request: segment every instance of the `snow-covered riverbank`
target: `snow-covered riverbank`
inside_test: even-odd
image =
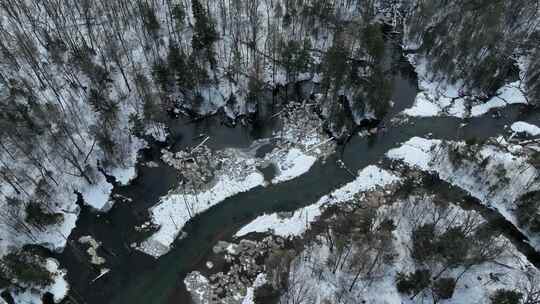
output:
[[[529,104],[524,85],[525,72],[521,70],[521,80],[506,84],[497,90],[496,95],[487,100],[481,100],[480,96],[468,96],[463,91],[462,84],[458,83],[454,84],[449,84],[443,80],[439,80],[427,70],[425,59],[418,55],[409,55],[408,59],[415,68],[418,78],[419,92],[412,107],[405,110],[402,113],[407,116],[418,117],[453,117],[462,118],[479,117],[489,112],[494,109],[501,108],[513,104]],[[521,69],[526,69],[523,64]]]
[[[182,236],[182,231],[187,222],[198,215],[230,197],[257,187],[286,182],[307,173],[317,160],[323,160],[334,151],[335,143],[322,130],[320,119],[306,107],[300,104],[292,104],[284,115],[283,131],[279,130],[274,132],[274,137],[254,142],[249,149],[228,149],[220,151],[212,151],[204,144],[209,138],[204,139],[198,146],[175,154],[164,151],[163,160],[177,169],[184,177],[182,184],[161,199],[159,204],[150,209],[151,222],[159,229],[142,243],[133,245],[138,249],[156,258],[168,252],[176,239]],[[265,181],[259,168],[274,166],[276,172],[272,179]],[[255,156],[258,149],[267,144],[275,147],[269,152],[260,157]]]
[[[263,215],[241,229],[235,236],[241,239],[252,232],[267,233],[285,238],[297,237],[295,244],[301,244],[304,233],[312,228],[310,224],[321,214],[321,208],[334,206],[339,210],[333,217],[318,223],[313,243],[304,239],[304,249],[284,249],[282,245],[266,246],[272,237],[266,237],[261,242],[242,240],[239,245],[232,244],[224,245],[225,260],[231,264],[224,269],[243,269],[241,273],[231,272],[208,277],[197,271],[190,273],[184,281],[197,303],[203,303],[210,298],[219,303],[252,303],[259,293],[266,294],[272,284],[279,284],[281,275],[287,279],[287,288],[279,289],[279,296],[284,303],[299,296],[313,304],[344,301],[355,303],[361,300],[371,303],[421,303],[434,297],[443,297],[444,303],[483,303],[500,290],[537,290],[535,284],[540,278],[540,273],[514,245],[505,238],[496,234],[490,236],[479,234],[487,222],[475,211],[465,210],[450,201],[444,202],[435,194],[428,194],[421,191],[403,197],[400,187],[402,173],[382,169],[375,166],[370,166],[360,171],[357,179],[321,198],[317,203],[299,210],[289,217],[281,217],[277,214]],[[435,237],[443,239],[449,231],[463,231],[472,249],[466,249],[459,253],[465,261],[469,257],[474,264],[458,264],[448,267],[444,259],[422,263],[416,233],[425,226],[434,225]],[[370,214],[375,214],[371,223],[372,238],[380,238],[386,224],[391,223],[391,237],[382,244],[369,238],[362,240],[363,234],[355,236],[361,239],[342,245],[335,238],[349,230],[331,222],[338,221],[343,214],[358,214],[357,222]],[[412,294],[408,294],[399,282],[404,275],[410,275],[419,271],[427,273],[432,280]],[[399,148],[391,151],[388,156],[417,155],[413,162],[421,168],[430,163],[421,151]],[[430,141],[417,138],[407,143],[416,149],[425,148]],[[236,293],[226,297],[219,297],[223,285],[235,286]],[[250,258],[256,252],[266,257],[266,264],[277,268],[266,268],[254,262],[262,258]],[[451,282],[450,292],[437,289],[439,282]],[[487,256],[484,260],[478,260],[476,247]],[[405,176],[418,187],[423,187],[413,176]],[[367,264],[363,266],[357,262],[360,255]],[[331,230],[320,229],[325,221]],[[377,258],[383,251],[384,259]],[[361,229],[362,225],[357,223],[356,229]],[[238,295],[243,286],[245,291]]]
[[[516,211],[518,200],[527,193],[540,190],[539,171],[530,164],[527,156],[523,151],[523,147],[508,144],[504,138],[500,137],[490,144],[484,145],[468,145],[462,142],[445,142],[438,140],[414,137],[398,148],[388,151],[387,156],[392,159],[401,160],[410,165],[425,171],[436,173],[442,179],[468,192],[488,207],[493,208],[527,235],[536,249],[540,250],[539,236],[531,233],[519,225],[516,215]]]
[[[375,166],[369,166],[359,172],[357,178],[353,181],[323,197],[316,203],[295,211],[292,215],[275,213],[260,216],[240,229],[236,234],[237,237],[241,237],[253,232],[258,232],[260,233],[267,232],[284,237],[295,236],[300,236],[308,229],[310,225],[317,217],[321,215],[322,209],[331,205],[350,200],[355,195],[361,192],[371,190],[377,187],[384,187],[399,180],[399,178],[387,171]]]

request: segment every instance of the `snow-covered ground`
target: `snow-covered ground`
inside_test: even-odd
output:
[[[495,96],[486,101],[480,101],[475,98],[466,97],[463,91],[461,83],[453,84],[449,84],[441,80],[436,80],[434,76],[427,71],[425,59],[417,55],[408,55],[409,60],[416,70],[418,77],[420,91],[417,95],[413,106],[403,111],[404,115],[416,117],[427,117],[448,116],[460,118],[475,117],[481,116],[493,109],[505,107],[510,104],[528,104],[526,93],[522,79],[505,85],[498,90]],[[522,78],[526,77],[521,73]]]
[[[52,285],[44,287],[39,288],[39,289],[31,287],[26,288],[23,292],[14,293],[13,296],[16,304],[35,304],[42,303],[42,298],[44,294],[48,292],[52,294],[55,302],[58,303],[66,296],[69,290],[69,285],[67,282],[65,277],[68,271],[59,268],[59,264],[57,260],[50,258],[45,260],[45,265],[46,269],[52,273],[54,282]]]
[[[18,206],[9,205],[8,201],[0,198],[0,208],[8,214],[13,213],[12,217],[0,221],[0,257],[27,244],[41,245],[55,252],[60,252],[65,248],[69,235],[75,227],[79,212],[79,208],[76,203],[77,197],[73,191],[79,191],[82,195],[85,203],[98,211],[106,211],[112,207],[113,201],[109,197],[113,187],[106,181],[104,175],[98,174],[95,184],[90,185],[80,178],[64,175],[57,176],[59,186],[54,190],[52,202],[46,204],[46,213],[62,214],[62,219],[56,224],[51,225],[44,229],[30,225],[25,226],[30,229],[21,234],[19,223],[25,218],[25,210]],[[53,285],[35,290],[30,287],[24,292],[13,295],[17,303],[40,303],[43,292],[52,292],[57,302],[67,295],[68,286],[64,278],[65,270],[58,270],[57,261],[47,260],[47,268],[54,273]],[[133,150],[133,159],[126,160],[131,163],[131,167],[125,168],[117,168],[110,173],[122,184],[126,184],[136,176],[134,167],[138,148]],[[8,197],[13,197],[12,193],[5,184],[0,184],[0,192]],[[29,186],[28,193],[34,190]]]
[[[271,164],[277,169],[276,175],[271,182],[275,184],[293,179],[306,173],[315,163],[319,159],[323,160],[334,151],[335,147],[334,139],[327,136],[322,128],[322,122],[318,116],[314,113],[308,104],[297,104],[291,103],[283,110],[287,113],[282,116],[283,125],[281,130],[277,130],[273,133],[276,144],[276,148],[264,157],[264,162]]]
[[[178,189],[174,189],[168,194],[161,198],[160,203],[150,209],[151,221],[159,226],[159,230],[153,234],[146,240],[137,246],[138,249],[156,258],[168,252],[172,243],[180,234],[184,226],[189,220],[226,199],[239,193],[248,191],[264,184],[264,176],[257,170],[255,160],[248,155],[237,150],[229,149],[217,154],[209,155],[210,151],[204,146],[200,146],[198,151],[210,158],[207,168],[193,167],[185,167],[184,170],[192,170],[196,173],[201,172],[212,172],[215,177],[211,180],[205,181],[206,173],[201,176],[202,183],[190,190],[185,186],[180,185]],[[180,159],[177,166],[188,165],[192,162],[188,159]],[[170,163],[174,162],[167,153],[163,155]],[[198,178],[198,175],[194,175],[190,178]],[[204,156],[197,159],[203,159]]]
[[[376,210],[374,229],[384,221],[390,220],[395,226],[391,233],[391,243],[386,250],[388,257],[365,268],[359,268],[357,251],[363,246],[362,241],[351,241],[351,252],[338,254],[334,243],[323,233],[299,252],[297,252],[289,267],[287,288],[281,289],[281,303],[289,303],[295,299],[311,304],[338,303],[411,304],[431,302],[433,296],[432,289],[428,288],[421,291],[414,297],[398,292],[396,285],[398,273],[411,273],[420,269],[429,269],[431,276],[441,278],[455,278],[457,282],[451,299],[439,299],[438,303],[459,304],[463,303],[482,304],[499,289],[524,291],[528,288],[539,288],[535,285],[540,278],[540,273],[514,245],[505,238],[495,235],[490,239],[484,239],[495,249],[474,245],[485,250],[492,250],[495,255],[493,259],[475,263],[472,267],[458,266],[447,268],[442,260],[424,264],[413,259],[412,231],[424,224],[435,224],[436,235],[440,235],[456,227],[468,227],[471,236],[486,223],[476,211],[464,210],[451,202],[443,205],[435,195],[417,194],[405,198],[397,197],[395,201],[385,200],[369,207]],[[251,287],[245,282],[245,278],[234,277],[238,282],[224,282],[208,279],[196,271],[189,274],[185,281],[187,287],[197,303],[208,301],[223,284],[247,284],[243,298],[236,296],[228,302],[224,299],[212,299],[218,303],[253,303],[254,290],[265,282],[271,284],[269,277],[275,269],[267,269],[267,273],[259,273]],[[322,198],[322,201],[346,204],[356,199],[363,200],[356,195],[359,191],[370,190],[399,181],[394,173],[373,166],[369,166],[360,172],[358,179]],[[237,235],[243,235],[252,231],[265,232],[271,227],[274,234],[286,236],[295,235],[300,236],[304,230],[284,230],[279,232],[279,225],[288,226],[287,220],[263,216],[247,226],[246,231]],[[366,255],[377,256],[377,251],[367,251],[361,253],[362,258],[372,261]],[[305,227],[306,217],[298,217],[295,222],[296,226]],[[379,192],[392,193],[391,189],[379,188]],[[337,263],[342,263],[340,267],[333,266],[338,255]],[[470,250],[469,254],[476,254],[476,250]],[[231,265],[242,269],[243,265]],[[417,139],[416,146],[423,142]],[[359,273],[356,269],[364,269]]]
[[[360,275],[354,284],[354,288],[349,288],[355,280],[356,272],[349,264],[354,265],[354,252],[345,257],[344,266],[334,270],[327,262],[332,254],[327,240],[322,238],[299,254],[291,264],[289,275],[289,291],[281,297],[283,302],[301,296],[310,303],[370,303],[381,304],[426,303],[432,300],[432,295],[429,289],[419,293],[416,297],[399,293],[396,287],[396,277],[398,272],[408,273],[413,272],[418,268],[424,269],[425,265],[417,265],[411,256],[412,241],[411,241],[412,229],[422,223],[430,223],[438,211],[429,197],[412,197],[404,201],[397,202],[379,209],[377,218],[392,218],[397,227],[393,232],[393,246],[397,252],[392,262],[383,265],[376,275]],[[504,252],[493,261],[482,262],[465,271],[463,267],[450,268],[446,270],[440,265],[430,265],[433,274],[441,273],[442,277],[459,278],[452,298],[448,300],[441,300],[440,303],[466,303],[477,304],[486,303],[486,299],[498,289],[522,289],[528,282],[528,274],[537,280],[540,276],[538,271],[510,242],[498,237],[497,241],[505,246]],[[458,226],[460,219],[470,218],[471,214],[450,204],[450,210],[444,210],[447,222],[441,219],[436,226],[442,229]],[[476,225],[482,224],[480,219]]]
[[[86,235],[88,236],[84,236],[80,237],[78,241],[82,244],[84,244],[88,246],[87,253],[90,257],[90,263],[94,264],[95,265],[101,265],[105,263],[106,262],[105,258],[104,258],[100,256],[99,255],[97,251],[101,245],[101,243],[94,239],[91,235]]]
[[[188,274],[184,280],[187,289],[191,294],[195,304],[217,303],[230,304],[254,304],[255,297],[255,290],[267,283],[267,277],[264,270],[264,266],[257,263],[263,256],[269,244],[280,246],[271,238],[267,238],[259,242],[255,242],[247,240],[243,240],[236,244],[232,244],[224,242],[219,242],[213,249],[214,254],[224,254],[224,260],[232,264],[226,269],[214,270],[205,276],[198,271],[194,271]]]
[[[215,23],[215,28],[219,31],[220,37],[214,44],[216,60],[218,67],[211,71],[206,67],[209,75],[215,75],[219,82],[209,84],[197,89],[194,93],[198,93],[203,98],[202,103],[187,104],[183,106],[202,115],[214,113],[223,107],[228,116],[235,119],[238,115],[254,111],[254,105],[249,103],[250,82],[254,77],[267,87],[273,87],[279,84],[284,85],[296,81],[320,79],[320,75],[312,70],[300,71],[293,76],[278,62],[269,59],[275,51],[270,47],[274,43],[281,43],[274,39],[280,36],[286,44],[293,41],[302,43],[307,40],[315,51],[309,54],[315,63],[320,62],[322,55],[332,44],[334,31],[320,20],[309,18],[309,22],[303,18],[291,18],[287,20],[293,24],[286,24],[282,9],[288,6],[285,0],[255,1],[248,5],[234,5],[228,8],[228,4],[211,1],[205,7]],[[356,7],[361,4],[359,0],[345,1],[339,0],[326,13],[335,13],[339,20],[346,22],[360,17],[360,11]],[[186,28],[181,34],[181,40],[190,42],[194,31],[190,28]],[[194,25],[195,21],[190,4],[185,7],[188,22]],[[254,46],[257,52],[252,56],[244,56],[238,64],[236,54],[249,54]],[[240,71],[251,71],[246,73],[231,72],[233,66]],[[254,66],[258,66],[257,73],[251,72]],[[235,96],[235,102],[228,102],[231,96]],[[318,28],[317,34],[312,31],[314,26]],[[189,98],[190,93],[179,98]],[[249,26],[256,21],[257,27]]]
[[[443,142],[439,140],[427,139],[419,137],[413,137],[398,148],[393,149],[387,152],[386,156],[392,159],[397,159],[402,160],[408,164],[415,166],[423,170],[429,170],[433,158],[434,150]]]
[[[527,134],[531,136],[536,136],[540,135],[540,127],[537,126],[532,124],[521,121],[520,121],[513,123],[511,126],[511,130],[517,133],[523,133]]]
[[[217,181],[213,187],[203,192],[195,194],[186,194],[178,193],[165,196],[158,205],[151,209],[152,222],[160,226],[159,230],[148,239],[139,245],[138,249],[155,257],[158,257],[168,252],[171,245],[178,236],[186,223],[192,218],[205,211],[229,197],[233,196],[239,193],[248,191],[255,187],[263,185],[264,181],[263,175],[258,172],[253,172],[244,177],[236,178],[226,175],[219,177]]]
[[[267,214],[258,217],[250,223],[240,229],[236,234],[237,238],[253,232],[270,232],[273,234],[285,237],[302,235],[309,228],[311,223],[321,214],[321,208],[349,200],[356,194],[365,191],[371,190],[378,186],[384,187],[399,180],[399,178],[392,173],[375,166],[368,166],[360,171],[357,178],[353,181],[327,195],[319,199],[316,203],[295,211],[291,216],[284,216],[279,213]]]
[[[272,183],[276,184],[278,183],[287,181],[295,178],[309,171],[317,159],[316,157],[304,154],[298,149],[294,148],[287,151],[285,156],[278,160],[274,159],[274,164],[278,171],[276,175],[272,180]]]
[[[110,210],[114,203],[110,196],[114,186],[106,180],[104,175],[100,174],[96,176],[97,182],[91,185],[86,184],[84,181],[80,181],[72,186],[72,189],[80,192],[84,199],[84,203],[96,210],[102,212],[106,212]],[[139,151],[146,146],[146,142],[137,138],[133,138],[132,147],[127,156],[126,159],[127,166],[117,167],[108,170],[107,174],[112,175],[120,185],[128,185],[131,181],[137,177],[136,166]]]
[[[220,160],[224,162],[235,162],[237,166],[230,166],[225,170],[218,172],[214,181],[210,181],[211,187],[206,190],[189,193],[182,193],[182,187],[161,198],[160,204],[150,209],[152,223],[159,225],[160,229],[136,248],[155,257],[159,257],[169,251],[171,245],[178,236],[187,222],[194,217],[226,199],[239,193],[248,191],[258,186],[265,186],[266,182],[262,173],[257,170],[258,165],[267,163],[269,160],[279,168],[279,172],[271,182],[275,184],[288,181],[306,173],[316,161],[315,157],[306,155],[296,148],[289,152],[280,154],[278,150],[273,151],[263,159],[256,159],[237,151],[230,151],[231,158]]]
[[[93,41],[100,50],[96,56],[88,55],[88,64],[107,71],[110,82],[106,89],[98,88],[119,107],[118,123],[111,135],[117,150],[121,150],[116,159],[108,159],[106,153],[97,142],[93,129],[102,130],[96,111],[89,105],[87,88],[94,88],[93,80],[76,65],[52,64],[51,50],[47,49],[37,35],[27,37],[35,48],[33,60],[45,75],[41,76],[33,72],[36,68],[21,60],[14,65],[2,62],[5,78],[22,79],[30,87],[41,88],[35,91],[37,101],[51,105],[60,104],[65,120],[74,124],[73,144],[81,149],[78,161],[83,168],[89,167],[97,171],[98,161],[118,161],[119,165],[107,166],[103,169],[115,177],[120,183],[125,184],[136,176],[135,165],[138,152],[145,144],[131,135],[131,115],[142,120],[142,104],[140,87],[135,88],[135,81],[151,82],[144,90],[145,98],[157,93],[157,88],[151,83],[153,66],[156,55],[166,58],[170,37],[166,34],[165,25],[156,35],[159,41],[153,45],[149,39],[141,18],[132,18],[116,30],[122,29],[122,41],[111,41],[113,27],[96,27],[87,30],[76,21],[86,18],[69,5],[59,5],[58,10],[72,17],[64,20],[59,25],[44,5],[38,3],[27,8],[32,12],[24,15],[21,22],[15,22],[6,15],[6,33],[24,31],[39,33],[31,24],[42,26],[43,32],[75,28],[79,30],[64,32],[70,41]],[[243,54],[251,53],[251,43],[240,43],[238,38],[255,36],[257,50],[266,55],[271,51],[268,47],[269,33],[278,32],[286,41],[308,39],[316,49],[325,50],[330,46],[333,38],[331,29],[320,27],[319,38],[310,34],[312,28],[297,18],[292,25],[298,31],[291,32],[279,21],[281,17],[274,16],[274,7],[278,5],[285,6],[284,0],[260,1],[255,7],[241,5],[224,9],[221,3],[210,1],[207,7],[221,37],[215,44],[217,66],[212,73],[221,82],[196,89],[205,100],[197,110],[204,114],[216,112],[233,94],[239,102],[225,112],[239,114],[247,112],[246,97],[249,91],[248,84],[253,75],[238,73],[234,81],[228,81],[229,68],[235,59],[230,51],[234,49]],[[78,212],[74,190],[82,194],[86,204],[99,211],[106,211],[112,207],[113,200],[108,199],[113,187],[99,174],[93,174],[93,184],[87,183],[72,166],[66,166],[65,155],[56,159],[49,156],[57,154],[45,139],[37,145],[44,151],[33,155],[41,160],[44,170],[51,172],[57,184],[50,200],[55,202],[47,208],[64,215],[63,222],[44,231],[33,231],[27,235],[15,232],[0,221],[0,256],[14,248],[19,248],[25,244],[44,244],[51,249],[60,250],[74,227]],[[247,61],[242,61],[239,70],[251,70],[250,60],[263,64],[260,77],[263,82],[274,84],[291,82],[282,67],[259,56],[247,56]],[[314,162],[312,155],[289,154],[289,162],[279,163],[280,170],[275,182],[282,182],[307,171]],[[23,172],[34,180],[40,180],[43,173],[38,170],[31,170],[30,159],[14,154],[21,168],[12,168],[15,173]],[[165,141],[167,133],[163,125],[150,122],[142,132],[158,141]],[[345,20],[351,20],[360,14],[354,5],[338,4],[334,10]],[[18,196],[6,182],[0,185],[0,209],[5,210],[4,197]],[[151,6],[159,22],[165,23],[170,13],[165,5]],[[193,33],[192,28],[186,26],[184,31],[178,31],[178,42],[191,41]],[[185,5],[186,23],[194,24],[194,17],[189,0]],[[96,2],[90,9],[92,14],[115,8]],[[96,16],[96,23],[109,24],[109,13]],[[257,18],[259,26],[253,34],[251,26],[235,26],[249,22]],[[35,189],[31,182],[20,186],[32,196]],[[15,39],[8,39],[6,47],[11,50],[18,49]],[[67,62],[73,59],[65,52],[59,52],[60,60]],[[116,50],[114,63],[103,49]],[[310,79],[317,76],[310,73],[301,73],[298,79]],[[52,122],[51,132],[59,132],[59,125]],[[8,155],[0,155],[6,163],[14,163]],[[125,69],[127,77],[118,71],[117,66]],[[303,162],[290,162],[293,155]],[[318,52],[313,52],[314,60],[320,60]],[[223,16],[224,11],[236,17]],[[43,84],[42,77],[47,78],[47,85]],[[2,88],[2,93],[7,93],[9,88]],[[125,7],[129,16],[131,7]],[[148,56],[150,48],[153,56]]]
[[[527,157],[519,154],[515,155],[505,150],[506,145],[510,151],[510,146],[500,137],[497,142],[501,145],[490,144],[477,147],[468,147],[464,142],[446,142],[414,137],[398,148],[390,150],[386,155],[392,159],[399,159],[410,165],[425,171],[437,173],[440,178],[466,191],[479,200],[485,205],[496,210],[508,220],[518,227],[515,212],[517,199],[527,193],[533,191],[540,190],[539,171],[528,163]],[[462,160],[452,162],[452,149],[466,153]],[[534,246],[540,251],[540,243],[537,237],[530,235],[527,231],[522,231],[529,236]]]
[[[51,197],[48,202],[44,202],[43,205],[47,212],[60,214],[64,217],[59,223],[43,229],[29,225],[30,230],[25,233],[15,231],[18,222],[25,219],[25,211],[21,210],[21,206],[13,206],[8,203],[8,198],[19,198],[25,201],[29,199],[21,194],[17,194],[6,184],[0,184],[0,192],[3,196],[0,200],[0,208],[13,216],[5,221],[0,221],[0,257],[8,252],[10,248],[19,248],[26,244],[35,244],[42,245],[54,251],[60,251],[65,247],[67,238],[74,227],[79,213],[79,208],[76,203],[77,197],[73,191],[81,192],[85,203],[97,210],[105,211],[113,205],[109,198],[113,187],[100,172],[96,174],[94,184],[89,184],[81,178],[68,175],[60,175],[56,177],[58,186],[50,193]],[[137,150],[144,145],[140,142],[132,152],[132,156],[126,160],[131,165],[127,167],[116,168],[110,172],[121,184],[126,184],[136,176],[135,167]],[[25,189],[30,195],[35,189],[30,186]]]
[[[112,187],[98,169],[100,167],[122,184],[126,184],[136,176],[135,166],[139,150],[145,146],[145,142],[131,135],[130,114],[137,114],[137,97],[125,86],[121,74],[108,66],[102,69],[108,72],[108,85],[102,91],[104,97],[113,100],[118,112],[111,127],[107,130],[89,101],[89,88],[94,88],[96,84],[75,64],[66,64],[73,58],[64,51],[58,51],[58,61],[52,60],[51,50],[43,46],[41,33],[48,35],[58,26],[62,28],[73,28],[72,21],[78,18],[61,2],[55,9],[73,17],[60,23],[53,22],[41,3],[25,3],[18,8],[27,10],[28,14],[20,15],[20,23],[16,26],[5,9],[0,12],[4,22],[5,35],[33,32],[37,35],[27,35],[25,43],[32,46],[32,64],[19,56],[21,52],[14,51],[16,66],[3,60],[1,65],[4,76],[14,81],[10,84],[4,81],[0,87],[0,94],[5,101],[3,105],[16,105],[29,110],[28,117],[38,131],[34,132],[22,125],[16,136],[3,136],[0,163],[9,164],[9,175],[3,175],[0,184],[0,208],[2,215],[0,222],[0,257],[17,250],[28,244],[40,245],[57,252],[62,251],[71,232],[75,227],[79,211],[76,192],[81,193],[85,203],[98,211],[105,211],[113,205],[109,198]],[[40,205],[45,213],[59,214],[63,217],[58,223],[42,227],[35,227],[27,221],[25,207],[31,201]],[[42,289],[52,291],[58,301],[65,295],[63,276],[56,275],[54,285]],[[80,30],[65,31],[66,35],[58,40],[82,41],[84,35]],[[39,297],[30,300],[30,292],[15,296],[17,303],[40,303]],[[110,145],[114,145],[114,153],[105,150],[98,139],[99,135],[106,135]],[[7,40],[2,36],[6,49],[12,51],[18,49],[17,42],[12,39]],[[24,94],[13,93],[17,84],[24,83],[25,90]],[[96,28],[95,35],[96,43],[102,42],[102,32]],[[94,64],[95,57],[87,55],[88,65]],[[31,25],[35,20],[39,17],[39,29]],[[17,206],[9,205],[14,200],[21,201]],[[24,98],[25,94],[34,97],[35,101]],[[46,267],[52,267],[48,261]],[[41,72],[35,73],[38,68]]]
[[[266,280],[266,276],[264,273],[260,273],[256,278],[251,287],[248,287],[245,298],[243,299],[242,304],[255,304],[254,292],[256,288],[263,286],[267,281]]]
[[[192,299],[196,304],[200,304],[208,302],[209,294],[208,283],[209,285],[209,280],[199,272],[195,271],[188,274],[188,275],[184,280],[185,285],[187,290],[191,293]]]
[[[220,302],[216,299],[211,298],[211,289],[209,280],[199,272],[196,271],[189,274],[185,280],[187,290],[191,293],[193,301],[196,304],[219,303]],[[248,287],[245,292],[245,296],[240,295],[235,298],[233,303],[244,304],[255,304],[255,298],[254,292],[256,288],[263,286],[266,282],[266,275],[263,273],[258,274],[253,283],[252,286]]]
[[[166,126],[162,123],[153,123],[147,127],[145,131],[145,135],[148,136],[152,137],[155,141],[160,142],[166,142],[167,138],[169,135],[169,133]]]
[[[27,244],[40,245],[56,252],[61,252],[65,248],[69,235],[75,227],[80,210],[76,203],[77,197],[73,191],[79,191],[83,197],[85,203],[95,209],[104,212],[111,208],[114,201],[110,197],[113,186],[105,180],[105,176],[98,174],[95,184],[91,185],[79,178],[65,176],[61,177],[63,181],[58,181],[59,185],[54,192],[54,203],[46,203],[46,213],[62,214],[62,218],[58,223],[48,226],[44,229],[30,225],[25,225],[29,229],[22,234],[17,225],[25,216],[25,210],[21,210],[19,206],[14,206],[7,204],[7,200],[0,199],[0,207],[7,213],[15,212],[11,218],[4,220],[0,220],[0,257]],[[54,273],[53,285],[38,289],[30,287],[24,292],[13,295],[17,303],[40,303],[42,295],[46,292],[51,292],[57,302],[63,299],[67,293],[68,286],[64,278],[66,270],[58,270],[58,262],[48,258],[46,265],[47,269]],[[110,172],[121,184],[126,184],[136,176],[134,167],[138,148],[133,150],[134,159],[128,159],[132,167],[115,169]],[[5,185],[0,185],[0,192],[4,194],[11,193]]]
[[[322,123],[318,117],[304,105],[300,104],[288,105],[287,114],[283,118],[283,129],[274,132],[274,137],[255,141],[248,150],[228,149],[221,151],[210,151],[205,142],[212,139],[207,138],[194,148],[174,154],[167,151],[162,152],[164,161],[174,167],[188,179],[201,181],[198,186],[181,185],[160,199],[160,203],[150,209],[151,220],[153,224],[159,226],[159,230],[146,240],[135,246],[140,250],[157,258],[169,251],[174,240],[180,235],[185,224],[192,218],[230,197],[242,192],[248,191],[258,186],[265,186],[269,183],[274,184],[286,182],[307,173],[317,160],[324,159],[334,151],[335,145],[333,138],[329,138],[322,130]],[[265,181],[263,175],[257,168],[273,165],[277,170],[276,174],[271,181]],[[255,157],[256,149],[272,141],[276,147],[261,158]],[[189,159],[197,159],[192,163]]]

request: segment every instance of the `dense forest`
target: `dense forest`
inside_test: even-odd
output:
[[[422,59],[431,81],[458,87],[460,97],[466,96],[471,103],[482,103],[499,94],[499,88],[520,79],[522,92],[532,107],[540,103],[540,2],[533,0],[402,1],[398,0],[108,0],[13,0],[0,3],[0,267],[0,289],[51,285],[45,259],[24,245],[38,245],[52,251],[60,251],[65,247],[83,203],[104,212],[112,186],[107,180],[113,178],[122,185],[134,178],[138,152],[152,142],[166,141],[167,125],[179,118],[197,119],[216,115],[225,122],[223,128],[240,124],[264,124],[283,109],[284,101],[275,97],[282,91],[293,96],[296,83],[317,83],[318,91],[309,97],[326,133],[344,143],[367,123],[375,125],[384,119],[393,104],[389,73],[394,67],[387,57],[389,41],[397,41],[403,50],[403,61],[410,54]],[[413,292],[415,287],[406,285],[422,272],[403,275],[402,283]],[[450,231],[439,235],[447,238]]]

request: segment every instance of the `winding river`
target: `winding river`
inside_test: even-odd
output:
[[[398,125],[390,124],[390,119],[407,107],[411,107],[417,92],[417,81],[412,68],[401,58],[399,68],[393,70],[393,100],[395,104],[385,120],[386,130],[370,137],[354,137],[325,162],[317,162],[309,172],[291,181],[266,187],[258,187],[248,192],[231,197],[192,220],[185,228],[189,236],[177,242],[168,254],[156,260],[129,247],[131,243],[144,237],[133,228],[148,220],[147,209],[157,203],[160,197],[176,186],[179,180],[176,171],[160,161],[160,146],[155,144],[143,151],[138,166],[138,177],[128,186],[115,186],[113,194],[130,198],[132,202],[118,201],[107,214],[98,214],[84,207],[75,229],[70,236],[70,244],[63,253],[56,256],[68,271],[68,280],[71,286],[70,296],[64,302],[83,303],[146,303],[191,303],[190,298],[182,282],[186,273],[202,266],[208,253],[218,240],[228,240],[242,226],[265,212],[288,211],[314,203],[322,196],[353,179],[349,173],[336,164],[340,158],[352,172],[381,160],[385,152],[414,136],[430,136],[445,139],[487,138],[506,132],[505,126],[516,120],[523,120],[535,123],[540,123],[540,112],[524,111],[525,106],[517,105],[504,108],[502,117],[496,119],[490,115],[465,120],[452,118],[442,118],[410,119],[405,123]],[[209,146],[214,149],[229,147],[246,148],[256,139],[270,136],[273,129],[277,124],[267,124],[263,127],[239,126],[232,128],[223,126],[217,116],[194,122],[175,120],[170,121],[171,135],[168,142],[175,151],[200,143],[200,133],[210,136]],[[92,283],[98,273],[87,261],[85,254],[77,244],[77,239],[84,235],[91,235],[104,244],[98,252],[107,259],[106,267],[111,269],[110,273]],[[143,165],[149,161],[157,162],[157,168]]]

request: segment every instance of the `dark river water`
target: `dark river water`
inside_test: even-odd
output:
[[[393,98],[395,105],[383,122],[386,127],[385,131],[370,137],[354,137],[325,162],[317,162],[308,173],[288,182],[267,187],[259,187],[229,198],[197,217],[186,225],[187,237],[177,242],[170,252],[157,260],[130,248],[130,243],[145,238],[133,228],[148,220],[148,208],[156,204],[161,196],[177,186],[179,179],[176,171],[160,161],[160,146],[154,144],[142,153],[137,178],[128,186],[115,186],[113,193],[130,198],[131,202],[118,201],[108,213],[98,214],[84,207],[75,229],[70,236],[70,244],[63,253],[57,256],[63,267],[68,269],[68,280],[71,286],[70,297],[64,302],[87,303],[131,303],[190,303],[190,299],[182,281],[186,273],[200,267],[216,241],[230,239],[239,228],[263,213],[292,210],[314,203],[322,196],[353,179],[349,173],[336,164],[340,158],[352,172],[380,161],[387,151],[414,136],[429,136],[445,139],[487,138],[506,132],[504,127],[512,121],[522,120],[538,123],[540,118],[539,112],[525,111],[523,106],[506,107],[501,118],[494,118],[490,115],[466,120],[450,118],[411,119],[405,124],[394,126],[389,122],[395,114],[412,105],[417,92],[417,80],[410,66],[400,59],[401,64],[390,72],[393,76]],[[276,122],[268,123],[261,128],[251,126],[230,128],[222,125],[219,117],[212,117],[196,122],[172,121],[169,142],[173,151],[196,145],[201,141],[201,133],[211,138],[207,143],[213,150],[228,147],[248,147],[255,139],[271,136],[272,130],[280,125]],[[98,272],[87,262],[88,258],[76,240],[82,235],[91,235],[104,244],[98,253],[107,259],[106,267],[111,269],[110,273],[92,283]],[[143,163],[152,160],[160,165],[155,168],[144,166]]]

